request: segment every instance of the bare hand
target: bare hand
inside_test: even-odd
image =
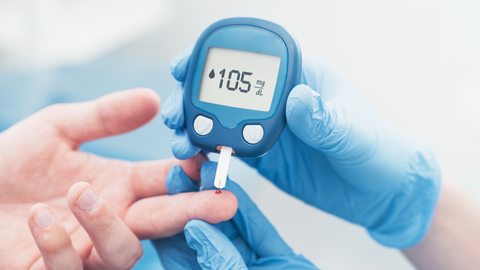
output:
[[[160,104],[159,98],[153,91],[146,89],[138,89],[113,93],[91,102],[53,105],[29,117],[0,134],[0,256],[0,269],[129,269],[143,256],[139,239],[167,237],[179,233],[190,219],[202,219],[212,224],[232,218],[236,211],[238,202],[233,194],[226,192],[225,196],[215,196],[212,191],[179,194],[172,196],[166,195],[165,177],[171,167],[178,164],[193,178],[199,179],[199,169],[206,158],[200,155],[182,162],[174,159],[135,163],[103,158],[77,150],[81,143],[130,131],[148,122],[157,114]]]

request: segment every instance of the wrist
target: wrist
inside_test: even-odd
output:
[[[417,244],[423,239],[430,228],[433,218],[435,209],[439,199],[441,187],[441,171],[431,146],[425,143],[415,140],[415,146],[409,149],[415,149],[408,154],[408,162],[401,184],[388,204],[384,205],[384,215],[380,222],[367,228],[370,235],[378,242],[386,246],[402,249],[408,248]]]

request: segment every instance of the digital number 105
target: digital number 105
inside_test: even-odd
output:
[[[245,77],[253,74],[252,72],[248,72],[244,71],[240,73],[240,71],[236,70],[231,70],[228,76],[228,80],[226,84],[227,89],[231,91],[235,91],[238,88],[241,92],[246,93],[250,91],[251,87],[251,83]],[[219,85],[219,89],[221,89],[222,88],[226,70],[224,69],[220,71],[221,77],[221,79]],[[239,80],[243,85],[239,87]]]

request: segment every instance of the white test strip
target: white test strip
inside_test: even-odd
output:
[[[216,188],[220,189],[225,187],[228,170],[232,152],[232,147],[222,146],[221,149],[215,178],[214,185]]]

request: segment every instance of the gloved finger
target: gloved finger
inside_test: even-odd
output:
[[[169,180],[168,177],[169,170],[173,167],[179,165],[185,174],[195,181],[200,181],[200,172],[202,165],[209,159],[202,153],[200,153],[186,160],[167,159],[163,160],[138,162],[133,162],[132,170],[131,185],[133,189],[133,192],[136,196],[135,200],[167,194],[168,190],[167,188]]]
[[[168,238],[164,238],[152,240],[152,243],[156,250],[162,264],[165,269],[186,270],[202,270],[197,261],[197,256],[196,251],[189,247],[187,243],[185,238],[185,234],[182,232],[178,234]]]
[[[78,103],[52,105],[32,116],[42,118],[43,122],[52,125],[56,130],[55,134],[60,134],[73,148],[77,148],[81,143],[92,140],[123,133],[133,130],[145,124],[155,117],[160,107],[160,99],[156,93],[149,89],[134,89],[132,90],[119,91],[101,97],[93,101]]]
[[[192,157],[197,154],[200,150],[198,147],[193,145],[189,139],[187,130],[183,128],[184,129],[179,129],[175,131],[175,132],[172,136],[171,143],[172,147],[172,151],[174,155],[177,159],[183,160],[188,159]]]
[[[167,127],[174,130],[179,129],[185,126],[184,105],[184,83],[177,83],[172,92],[167,98],[162,107],[161,110],[162,119]]]
[[[189,60],[195,44],[193,43],[192,43],[183,51],[175,57],[173,59],[170,63],[170,69],[171,73],[176,80],[180,82],[184,82],[185,80],[188,67]]]
[[[59,269],[83,269],[82,262],[77,252],[73,246],[70,238],[67,232],[61,223],[53,214],[53,213],[46,204],[38,203],[31,207],[28,213],[28,225],[36,244],[42,255],[44,268],[48,270]]]
[[[192,192],[161,196],[144,199],[136,202],[128,208],[123,219],[130,229],[141,239],[152,239],[172,236],[182,231],[187,222],[193,219],[201,219],[213,224],[231,219],[237,210],[238,204],[237,200],[234,194],[226,190],[220,194],[215,194],[215,191],[210,190],[208,191]]]
[[[166,187],[168,195],[172,195],[180,193],[199,191],[199,184],[194,181],[187,176],[180,166],[175,166],[170,169],[167,175],[166,180]]]
[[[209,161],[205,163],[204,163],[201,169],[201,180],[202,178],[201,185],[201,190],[215,190],[216,188],[214,184],[215,177],[218,164],[217,162]],[[227,175],[227,183],[230,182]]]
[[[107,204],[101,197],[97,195],[89,184],[84,182],[80,182],[73,185],[68,192],[67,197],[67,202],[70,209],[80,224],[88,234],[94,246],[92,251],[86,261],[86,265],[91,268],[98,269],[129,269],[134,267],[143,254],[143,250],[139,240]]]
[[[168,269],[191,270],[197,270],[201,269],[197,263],[196,254],[194,250],[190,248],[186,242],[183,232],[167,238],[163,238],[152,240],[152,243],[155,248],[164,268]],[[181,166],[173,166],[169,171],[166,180],[167,195],[172,195],[185,192],[198,191],[199,187],[198,183],[190,178],[184,171]],[[208,159],[202,152],[196,155],[201,156],[208,160]]]
[[[238,270],[243,269],[247,270],[248,269],[245,264],[241,255],[231,242],[219,229],[212,225],[200,220],[193,220],[188,222],[184,230],[186,240],[189,246],[197,252],[197,260],[202,269],[231,269]]]
[[[291,92],[287,101],[286,113],[288,126],[297,137],[312,147],[322,151],[327,154],[332,153],[337,153],[346,147],[348,143],[348,133],[353,126],[352,119],[345,119],[343,110],[334,104],[330,104],[323,101],[319,93],[313,90],[308,85],[297,85]]]
[[[238,210],[232,220],[236,225],[243,237],[249,244],[255,253],[260,257],[281,256],[292,255],[294,254],[291,248],[285,243],[276,230],[241,187],[231,180],[227,180],[226,187],[225,189],[231,191],[237,197],[238,203]],[[215,174],[217,166],[217,162],[206,162],[203,166],[201,171],[202,187],[208,183],[214,181]]]
[[[260,258],[249,265],[249,270],[258,270],[271,269],[286,270],[290,269],[301,270],[319,270],[319,268],[317,267],[301,255],[295,255],[291,255],[283,256],[284,255],[273,257],[266,257]]]
[[[248,243],[246,243],[242,236],[239,232],[235,224],[230,220],[218,223],[215,226],[221,230],[231,241],[243,256],[245,262],[247,263],[251,261],[255,258],[255,254],[252,252],[250,247]],[[201,175],[202,175],[201,187],[200,191],[207,190],[215,190],[216,188],[214,185],[214,179],[211,175],[215,175],[216,166],[207,166],[202,167]],[[186,179],[182,181],[187,181]]]

